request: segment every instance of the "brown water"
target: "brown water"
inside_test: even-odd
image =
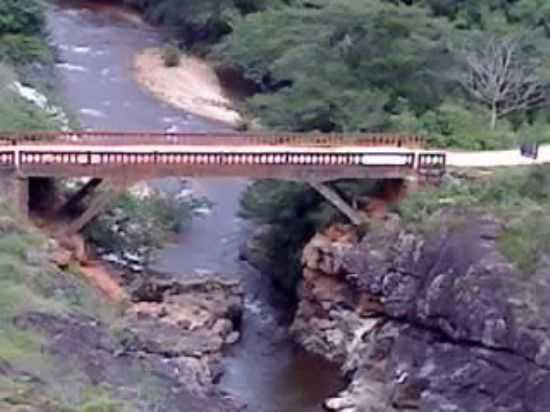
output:
[[[152,269],[187,277],[207,276],[211,273],[220,273],[225,276],[242,278],[247,294],[241,341],[229,352],[225,362],[226,372],[219,387],[247,403],[251,412],[317,412],[322,410],[321,401],[342,388],[337,367],[296,348],[288,337],[289,303],[273,291],[267,278],[238,260],[238,248],[247,235],[248,225],[237,217],[239,195],[247,183],[244,179],[198,179],[191,182],[193,190],[213,202],[212,212],[198,220],[172,245],[163,250]],[[212,130],[220,130],[223,126],[174,109],[148,95],[132,79],[132,60],[137,51],[161,43],[160,34],[140,21],[130,10],[113,6],[107,2],[88,2],[72,0],[60,2],[49,11],[49,22],[53,40],[60,50],[61,61],[58,66],[61,74],[63,93],[67,103],[84,128],[118,130],[171,130],[201,132]],[[158,183],[168,190],[175,186],[171,180]]]

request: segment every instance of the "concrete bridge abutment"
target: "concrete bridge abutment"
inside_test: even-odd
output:
[[[17,176],[15,173],[0,173],[0,199],[3,201],[17,213],[22,217],[28,217],[29,209],[29,194],[30,196],[29,178]]]

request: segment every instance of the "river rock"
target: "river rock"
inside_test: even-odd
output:
[[[58,266],[58,267],[62,269],[66,269],[70,264],[72,260],[72,254],[70,251],[63,249],[59,249],[53,253],[50,258],[51,262]]]
[[[325,234],[317,235],[304,250],[304,272],[299,305],[291,331],[305,347],[333,360],[341,360],[343,371],[352,377],[349,387],[325,406],[332,410],[355,412],[381,410],[390,411],[417,410],[425,412],[455,411],[538,412],[550,410],[550,313],[546,296],[550,296],[550,258],[543,258],[534,273],[524,274],[500,252],[497,241],[504,226],[497,217],[478,212],[451,211],[440,217],[440,223],[432,233],[402,227],[394,222],[373,228],[361,239],[343,246]]]
[[[15,232],[19,229],[19,226],[16,220],[5,216],[1,216],[0,219],[0,234],[5,235]]]
[[[233,331],[227,335],[225,339],[225,343],[228,345],[232,345],[238,342],[240,338],[240,333],[237,331]]]
[[[202,392],[209,391],[216,376],[216,365],[220,360],[224,346],[233,344],[239,340],[239,333],[235,328],[239,326],[243,305],[243,293],[238,282],[232,282],[213,278],[184,283],[169,279],[143,275],[140,284],[132,290],[132,300],[135,302],[127,312],[132,333],[137,336],[139,349],[149,354],[168,356],[171,366],[166,370],[172,370],[174,378],[187,383],[193,391]]]
[[[118,332],[116,336],[111,333],[109,326],[92,317],[80,314],[63,314],[55,315],[36,312],[31,312],[20,315],[14,322],[17,326],[25,330],[31,330],[47,338],[41,350],[47,351],[58,363],[65,366],[59,370],[58,383],[67,378],[67,371],[79,371],[70,377],[85,385],[95,386],[100,384],[108,387],[112,395],[125,400],[130,392],[135,397],[151,399],[154,394],[155,405],[144,404],[138,411],[159,410],[170,412],[181,412],[181,405],[189,406],[193,410],[202,410],[216,412],[233,412],[238,410],[237,405],[221,396],[212,386],[213,375],[207,359],[190,356],[170,356],[166,353],[152,351],[143,344],[144,338],[132,335],[129,330]],[[42,382],[42,377],[30,375],[11,368],[9,364],[0,361],[0,376],[14,375],[18,382]],[[45,406],[30,410],[40,412],[59,410],[61,408]],[[136,393],[135,388],[140,388],[143,392]]]

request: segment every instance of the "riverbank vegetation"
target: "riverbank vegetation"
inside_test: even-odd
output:
[[[186,229],[199,210],[208,206],[208,202],[204,199],[195,197],[191,195],[183,196],[177,194],[165,193],[152,188],[145,184],[139,184],[127,192],[116,197],[107,211],[99,216],[89,225],[85,231],[86,238],[93,244],[101,250],[116,257],[119,262],[128,260],[127,256],[133,256],[133,264],[147,265],[157,250],[174,236]]]
[[[40,71],[44,67],[53,65],[53,53],[47,42],[47,36],[45,12],[43,4],[36,0],[8,0],[0,2],[0,130],[51,130],[59,127],[56,117],[59,113],[48,112],[37,104],[38,100],[45,98],[29,88],[32,94],[22,96],[21,89],[15,86],[28,82],[29,66],[34,66],[34,71]],[[44,101],[43,106],[48,103]]]
[[[0,60],[9,62],[16,65],[40,61],[50,61],[52,58],[52,53],[46,41],[46,22],[44,6],[42,2],[35,0],[5,0],[0,3]]]

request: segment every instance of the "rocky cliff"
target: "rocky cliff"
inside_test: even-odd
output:
[[[350,228],[334,227],[314,237],[303,252],[304,268],[299,307],[292,329],[295,336],[305,347],[328,358],[340,361],[351,382],[347,390],[325,403],[328,409],[348,412],[414,410],[430,412],[449,411],[541,412],[550,410],[550,271],[546,258],[541,259],[533,273],[523,273],[499,251],[498,241],[506,225],[494,216],[477,212],[447,212],[438,219],[437,224],[422,228],[405,228],[396,217],[370,229],[360,241]]]

